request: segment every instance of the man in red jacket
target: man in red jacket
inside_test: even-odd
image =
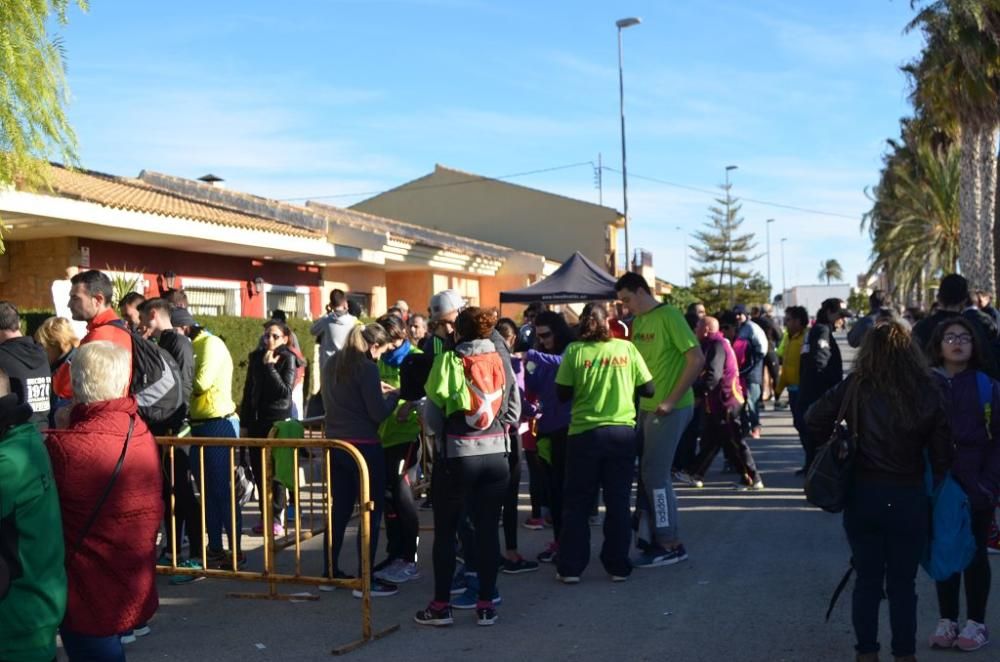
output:
[[[96,340],[108,340],[126,349],[131,357],[132,345],[131,337],[113,307],[113,285],[108,276],[99,270],[89,270],[72,276],[69,307],[74,320],[87,322],[87,334],[81,341],[81,346]]]

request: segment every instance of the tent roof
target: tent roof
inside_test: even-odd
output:
[[[541,281],[522,289],[500,292],[500,303],[525,303],[536,302],[561,303],[601,300],[613,300],[617,298],[615,287],[616,279],[579,252],[574,252],[556,271]]]

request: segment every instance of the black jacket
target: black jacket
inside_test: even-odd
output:
[[[277,350],[279,360],[274,364],[266,364],[262,361],[267,350],[259,349],[251,352],[248,359],[248,370],[240,410],[241,422],[248,426],[271,423],[286,419],[291,415],[292,403],[292,393],[297,363],[294,355],[287,347],[283,346]]]
[[[817,323],[809,331],[802,348],[800,363],[800,374],[799,399],[805,405],[816,400],[843,380],[843,365],[839,347],[833,336],[833,330],[830,325]]]
[[[48,427],[48,417],[51,406],[51,374],[46,351],[30,337],[20,336],[6,341],[0,344],[0,367],[10,378],[12,394],[16,394],[20,403],[30,405],[33,411],[32,420],[42,431]]]
[[[928,453],[934,475],[940,476],[951,467],[954,449],[940,392],[929,377],[917,410],[919,414],[914,420],[899,420],[893,417],[884,397],[866,384],[860,385],[857,421],[850,406],[846,415],[848,427],[858,435],[859,439],[855,463],[855,477],[864,481],[918,486],[923,484],[925,449]],[[825,443],[832,433],[834,424],[849,385],[855,380],[853,375],[822,397],[806,412],[805,419],[811,439],[818,445]]]
[[[163,331],[158,340],[158,344],[172,356],[180,368],[182,384],[181,384],[184,403],[185,417],[192,396],[194,371],[194,357],[192,341],[186,336],[173,330]]]

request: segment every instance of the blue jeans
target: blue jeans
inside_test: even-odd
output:
[[[568,441],[564,499],[563,526],[560,534],[558,573],[563,576],[579,576],[587,566],[590,556],[590,525],[588,520],[599,489],[603,491],[606,514],[603,526],[604,540],[600,556],[604,568],[610,575],[627,576],[632,572],[628,554],[630,539],[629,503],[637,448],[637,438],[633,428],[624,426],[604,426],[571,436]]]
[[[762,387],[760,383],[753,383],[751,382],[747,384],[746,404],[751,430],[761,427],[759,409],[758,405],[762,395]]]
[[[929,500],[922,486],[903,486],[858,482],[854,487],[844,512],[843,523],[851,547],[853,562],[857,574],[852,601],[852,619],[857,641],[856,648],[857,653],[878,653],[879,610],[884,588],[888,597],[892,642],[892,654],[897,657],[913,655],[915,650],[917,596],[915,590],[915,578],[929,533]]]
[[[60,634],[65,652],[71,662],[125,662],[126,659],[123,646],[119,635],[98,637],[76,634],[61,628]]]
[[[214,551],[221,551],[223,547],[223,530],[228,534],[231,552],[238,551],[242,528],[242,513],[238,503],[236,517],[236,532],[232,531],[231,477],[232,471],[229,465],[229,449],[225,447],[204,447],[205,468],[205,494],[201,495],[205,502],[205,524],[208,540],[208,548]],[[239,419],[235,416],[227,418],[218,418],[192,426],[192,437],[239,437]],[[192,445],[190,456],[192,471],[200,489],[201,454],[198,445]],[[201,550],[191,549],[191,557],[200,558]]]

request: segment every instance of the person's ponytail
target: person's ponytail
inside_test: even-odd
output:
[[[334,372],[336,380],[340,382],[350,379],[369,358],[368,353],[372,346],[384,345],[389,343],[389,336],[380,325],[372,323],[372,324],[354,326],[349,333],[343,348],[338,351],[334,358],[336,362]]]

